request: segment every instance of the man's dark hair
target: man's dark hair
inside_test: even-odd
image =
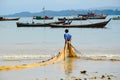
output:
[[[65,33],[68,33],[70,31],[67,29],[65,29]]]

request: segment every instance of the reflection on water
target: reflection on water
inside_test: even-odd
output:
[[[62,63],[62,68],[64,71],[66,76],[66,80],[68,80],[71,76],[71,74],[74,69],[75,63],[74,63],[76,59],[74,58],[66,58],[63,64]]]

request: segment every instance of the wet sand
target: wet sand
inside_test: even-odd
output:
[[[110,55],[105,56],[106,55],[103,49],[102,53],[103,51],[105,55],[101,54],[98,55],[103,55],[101,56],[97,56],[94,54],[90,55],[90,54],[98,51],[98,53],[100,53],[100,51],[96,50],[91,52],[92,53],[86,54],[85,53],[86,52],[84,51],[89,52],[91,51],[87,51],[84,49],[82,49],[81,52],[83,52],[84,54],[81,55],[81,58],[66,58],[64,62],[64,60],[58,61],[58,62],[47,65],[40,66],[39,63],[40,62],[44,60],[47,60],[51,58],[52,57],[47,57],[47,59],[43,59],[39,58],[37,60],[31,59],[27,59],[9,60],[2,60],[1,62],[5,64],[1,66],[8,65],[24,65],[22,66],[16,66],[20,69],[5,70],[1,70],[0,73],[0,80],[78,80],[76,79],[81,80],[79,79],[86,80],[119,80],[120,78],[120,72],[119,70],[120,66],[120,62],[118,58],[116,61],[116,57]],[[18,48],[19,51],[22,50],[21,52],[26,53],[26,51],[31,50],[31,48],[29,50],[28,46],[26,49],[24,46],[24,50]],[[34,67],[28,66],[24,68],[24,66],[27,62],[33,66],[34,64]],[[37,52],[36,47],[34,48],[32,48],[33,52]],[[7,49],[9,53],[9,49],[7,47]],[[15,50],[16,52],[18,51],[16,50]],[[112,52],[112,51],[113,50],[109,51]],[[11,52],[10,56],[12,54]],[[39,49],[38,52],[39,54]],[[12,50],[11,48],[10,50]],[[4,50],[3,52],[5,52]],[[118,51],[119,53],[119,50]]]
[[[86,80],[119,80],[120,78],[120,72],[119,70],[120,66],[120,62],[118,61],[112,62],[114,61],[104,61],[98,60],[100,61],[88,60],[77,59],[71,58],[69,58],[64,61],[59,62],[55,64],[51,64],[46,66],[36,67],[24,69],[15,70],[5,71],[0,71],[0,80],[63,80],[61,79],[66,80],[74,80],[78,79],[79,80],[79,79]]]

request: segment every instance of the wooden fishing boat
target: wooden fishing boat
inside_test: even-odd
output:
[[[44,17],[38,16],[34,16],[33,19],[40,20],[49,20],[53,19],[53,17],[45,16]]]
[[[88,19],[104,19],[108,16],[103,16],[98,15],[94,16],[89,16]]]
[[[87,20],[87,18],[85,17],[79,17],[67,18],[63,17],[65,18],[58,18],[59,21],[66,20]]]
[[[111,19],[110,19],[107,21],[97,23],[87,24],[80,24],[76,25],[78,24],[74,25],[70,24],[71,25],[67,24],[68,25],[60,24],[50,24],[51,28],[104,28],[105,26]]]
[[[116,17],[113,17],[112,20],[120,20],[120,16]]]
[[[64,23],[64,21],[58,21],[54,22],[44,23],[33,23],[35,22],[29,23],[23,23],[19,22],[15,23],[17,24],[17,27],[43,27],[41,26],[45,27],[50,25],[51,24],[57,24]]]
[[[8,18],[0,17],[0,21],[13,21],[21,19],[19,18]]]
[[[90,12],[86,14],[80,14],[77,16],[82,16],[87,18],[88,19],[104,19],[108,16],[104,14],[96,14],[92,12]]]

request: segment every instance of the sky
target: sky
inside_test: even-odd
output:
[[[0,15],[4,15],[17,13],[26,11],[31,12],[41,12],[43,7],[45,7],[45,10],[51,10],[55,11],[66,10],[70,9],[69,10],[85,9],[97,8],[106,7],[120,7],[120,0],[0,0]]]

